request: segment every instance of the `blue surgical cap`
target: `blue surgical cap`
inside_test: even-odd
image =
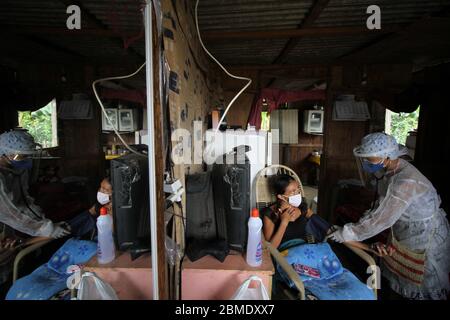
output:
[[[355,156],[362,157],[374,157],[389,158],[394,160],[401,156],[406,154],[408,151],[399,144],[398,144],[395,138],[385,133],[378,132],[366,135],[361,141],[361,145],[356,147],[353,151]]]
[[[29,133],[24,130],[19,130],[17,129],[2,133],[0,136],[0,155],[25,154],[31,155],[36,153],[36,147],[37,145],[33,137]]]

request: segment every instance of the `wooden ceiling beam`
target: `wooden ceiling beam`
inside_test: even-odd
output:
[[[291,70],[312,69],[328,68],[328,64],[266,64],[262,65],[254,64],[248,65],[226,65],[227,69],[232,71],[235,70],[239,71],[246,70],[250,71],[255,70],[261,71],[268,70]]]
[[[92,36],[114,38],[118,38],[121,36],[112,30],[96,28],[85,28],[70,30],[65,27],[56,28],[54,27],[31,27],[9,26],[2,26],[2,30],[4,30],[14,34],[22,34],[45,35],[53,35],[76,36]]]
[[[396,32],[404,28],[404,24],[395,24],[391,25],[386,25],[381,29],[370,30],[363,26],[318,27],[296,29],[267,30],[261,31],[232,31],[228,32],[218,31],[208,31],[202,32],[202,38],[208,41],[208,42],[228,40],[247,40],[270,39],[281,39],[285,38],[290,39],[290,38],[295,39],[306,37],[314,38],[323,37],[335,37],[351,35],[378,34],[383,34]]]
[[[335,62],[350,61],[354,58],[363,56],[366,53],[371,51],[375,47],[386,42],[386,48],[391,48],[398,44],[397,40],[400,35],[413,34],[428,33],[426,32],[432,33],[437,30],[449,30],[448,17],[442,18],[442,21],[435,22],[440,18],[430,19],[434,16],[448,15],[450,8],[450,6],[446,6],[440,11],[434,15],[426,14],[419,19],[411,23],[399,26],[398,30],[383,34],[371,41],[355,48],[337,58]]]
[[[82,13],[82,17],[83,21],[86,21],[89,26],[93,26],[94,28],[99,30],[103,30],[103,32],[107,33],[111,31],[111,29],[99,19],[85,7],[81,1],[60,0],[58,1],[67,7],[71,5],[75,5],[79,6]],[[123,39],[119,36],[112,36],[112,40],[121,48],[130,53],[143,60],[145,60],[145,57],[131,47],[124,49],[123,43]]]
[[[307,28],[314,24],[314,23],[328,4],[330,0],[316,0],[311,10],[304,20],[300,24],[297,29],[301,30]],[[301,37],[292,38],[292,36],[286,44],[279,54],[273,62],[273,64],[282,63],[287,56],[298,43],[301,39]]]
[[[316,0],[307,16],[302,20],[298,26],[298,31],[309,27],[314,24],[314,23],[321,13],[327,6],[330,0]],[[276,58],[272,62],[272,64],[278,64],[283,63],[288,54],[297,46],[302,37],[291,37],[287,42]],[[271,78],[268,82],[266,86],[269,87],[275,82],[276,78]]]
[[[365,27],[354,26],[332,27],[316,27],[300,29],[286,29],[276,30],[254,31],[233,31],[229,32],[217,31],[208,31],[202,32],[202,38],[209,42],[213,42],[227,40],[246,40],[294,38],[305,37],[311,38],[328,37],[335,37],[352,35],[375,34],[383,34],[395,32],[403,29],[406,25],[398,24],[384,26],[379,30],[370,30]],[[43,27],[15,27],[3,25],[1,29],[11,34],[42,35],[86,36],[92,36],[110,38],[120,38],[119,34],[112,30],[96,28],[83,28],[79,30],[69,30],[65,28]],[[135,35],[140,31],[134,31]]]

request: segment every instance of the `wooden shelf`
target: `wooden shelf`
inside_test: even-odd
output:
[[[182,278],[182,296],[183,300],[225,300],[230,299],[243,282],[252,276],[256,276],[260,277],[270,296],[272,285],[272,277],[275,271],[269,252],[264,248],[263,255],[263,264],[259,267],[252,267],[247,264],[245,258],[245,254],[228,255],[223,263],[211,256],[206,256],[194,262],[186,258],[183,263]]]
[[[110,160],[118,158],[122,156],[123,155],[105,155],[105,159],[108,160]]]
[[[152,266],[151,261],[151,254],[149,253],[144,254],[132,261],[130,253],[126,252],[116,252],[116,258],[111,262],[107,264],[99,264],[97,260],[97,256],[92,257],[85,266],[85,270],[106,269],[151,269]]]
[[[130,253],[126,252],[116,252],[116,257],[111,263],[105,264],[99,264],[96,256],[90,259],[87,264],[83,267],[83,270],[93,272],[104,281],[111,285],[120,300],[153,300],[153,286],[152,273],[151,254],[149,253],[144,254],[133,261],[131,259]]]
[[[202,258],[194,262],[191,261],[186,257],[183,263],[183,270],[191,269],[204,270],[214,270],[243,271],[253,271],[265,273],[272,275],[275,271],[270,254],[267,249],[263,249],[263,263],[258,267],[252,267],[248,265],[245,259],[245,253],[231,254],[227,256],[223,263],[221,262],[214,257],[209,255]]]

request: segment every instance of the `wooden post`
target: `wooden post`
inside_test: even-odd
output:
[[[145,7],[146,55],[146,72],[148,123],[149,135],[149,158],[150,216],[152,247],[152,266],[154,286],[153,295],[155,300],[162,299],[168,299],[168,274],[165,252],[165,237],[166,233],[165,228],[164,217],[165,201],[163,189],[164,163],[163,151],[162,122],[162,116],[161,103],[159,93],[159,62],[158,47],[159,45],[156,24],[156,19],[153,13],[152,7],[152,3],[148,2]]]
[[[165,237],[166,233],[164,217],[165,207],[165,195],[163,190],[164,174],[164,162],[163,133],[163,120],[162,105],[160,100],[159,89],[160,84],[159,71],[160,62],[158,53],[160,44],[158,40],[156,21],[155,15],[153,15],[152,20],[154,33],[153,34],[153,46],[155,49],[153,52],[153,59],[154,99],[154,128],[155,154],[156,184],[157,206],[158,251],[159,289],[159,299],[169,299],[168,288],[168,271],[165,252]]]

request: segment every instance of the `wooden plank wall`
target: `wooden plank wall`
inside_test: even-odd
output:
[[[325,106],[324,150],[321,161],[318,211],[322,216],[334,222],[334,216],[332,198],[333,191],[336,187],[338,181],[348,179],[360,179],[355,159],[353,155],[353,148],[360,144],[362,137],[371,132],[384,131],[384,109],[377,104],[372,105],[372,101],[376,99],[379,94],[385,92],[392,94],[398,93],[410,84],[412,72],[411,65],[405,64],[395,65],[373,65],[366,67],[356,65],[334,66],[329,69],[327,99]],[[363,122],[341,121],[332,121],[333,103],[336,97],[342,94],[353,94],[357,100],[365,100],[371,109],[372,120]]]
[[[8,84],[18,90],[23,90],[23,94],[16,95],[24,102],[11,101],[2,112],[2,119],[6,119],[1,122],[1,131],[10,129],[17,125],[17,113],[14,108],[18,107],[22,110],[36,110],[44,106],[54,98],[59,102],[64,99],[71,99],[73,93],[85,93],[92,98],[91,84],[96,76],[94,67],[88,65],[72,64],[63,65],[57,64],[35,64],[31,63],[18,66],[16,70],[17,76]],[[40,165],[54,164],[60,167],[60,176],[85,176],[97,181],[103,172],[103,163],[101,159],[100,138],[100,111],[97,103],[93,101],[94,116],[92,120],[57,120],[59,146],[51,150],[51,154],[62,158],[58,161],[54,162],[45,161]],[[61,80],[64,75],[65,81]]]
[[[441,198],[442,202],[442,207],[447,213],[450,213],[450,190],[449,186],[450,176],[450,171],[449,167],[450,159],[450,136],[448,110],[450,106],[450,97],[448,90],[445,86],[445,79],[448,79],[450,75],[450,64],[439,66],[426,72],[423,81],[427,85],[429,92],[428,97],[421,106],[415,158],[415,165],[433,184]]]
[[[368,131],[368,121],[363,122],[341,121],[332,121],[333,102],[338,94],[356,94],[355,88],[349,88],[359,82],[357,69],[349,72],[342,67],[334,67],[330,69],[327,96],[327,100],[325,104],[324,143],[324,147],[321,162],[318,212],[327,219],[333,219],[331,196],[334,188],[339,180],[346,179],[358,178],[358,172],[353,152],[353,148],[360,143],[361,139]],[[363,94],[359,94],[359,98],[363,98]]]
[[[223,95],[218,68],[206,54],[200,44],[197,34],[191,6],[185,1],[179,0],[175,1],[162,1],[165,54],[171,74],[169,97],[170,119],[172,129],[185,129],[192,133],[194,128],[194,121],[203,121],[203,132],[207,127],[207,120],[208,112],[223,105]],[[183,170],[190,173],[199,172],[203,170],[202,164],[187,164]],[[193,143],[190,143],[191,154],[193,154]],[[172,141],[175,146],[179,141]]]
[[[0,122],[0,134],[16,126],[18,121],[18,115],[16,110],[12,106],[14,101],[8,101],[7,97],[10,95],[6,92],[10,90],[14,87],[15,79],[15,69],[11,67],[0,65],[0,94],[2,97],[2,104],[0,108],[0,115],[1,113]]]
[[[162,0],[163,27],[165,55],[170,73],[169,88],[169,109],[170,125],[172,132],[177,129],[182,129],[191,134],[187,146],[194,156],[194,146],[193,139],[195,134],[194,129],[194,121],[203,121],[202,127],[203,133],[207,128],[207,120],[209,111],[223,106],[223,95],[220,74],[217,67],[205,53],[199,41],[195,26],[192,9],[188,1],[174,0]],[[184,251],[184,225],[182,219],[176,218],[186,214],[179,206],[174,206],[175,215],[171,237]],[[186,164],[176,164],[173,169],[174,178],[180,180],[185,188],[185,175],[203,171],[203,164],[184,163]],[[179,299],[178,287],[180,262],[176,262],[175,267],[169,269],[169,277],[170,287],[169,298]],[[186,145],[173,138],[172,143],[172,155],[184,151]],[[186,198],[182,197],[182,208],[186,208]]]
[[[83,176],[89,178],[92,183],[100,180],[104,175],[104,159],[101,147],[101,112],[100,107],[93,95],[91,85],[94,80],[97,79],[96,70],[93,66],[84,66],[80,68],[82,73],[76,83],[71,83],[66,87],[64,87],[57,100],[57,104],[63,99],[71,99],[73,93],[85,93],[92,100],[93,118],[88,120],[64,120],[58,119],[58,126],[59,146],[56,150],[56,154],[63,158],[60,160],[61,174],[65,176]]]
[[[316,103],[319,106],[323,105],[325,101],[319,101],[315,102],[311,101],[302,101],[293,103],[288,107],[297,109],[299,113],[298,118],[299,123],[298,124],[299,131],[298,136],[298,143],[286,145],[282,145],[280,149],[280,162],[285,165],[293,169],[299,176],[302,181],[305,185],[314,183],[312,168],[310,164],[307,160],[310,154],[314,151],[322,151],[323,145],[323,136],[319,135],[314,135],[308,134],[303,131],[304,111],[312,109]]]

